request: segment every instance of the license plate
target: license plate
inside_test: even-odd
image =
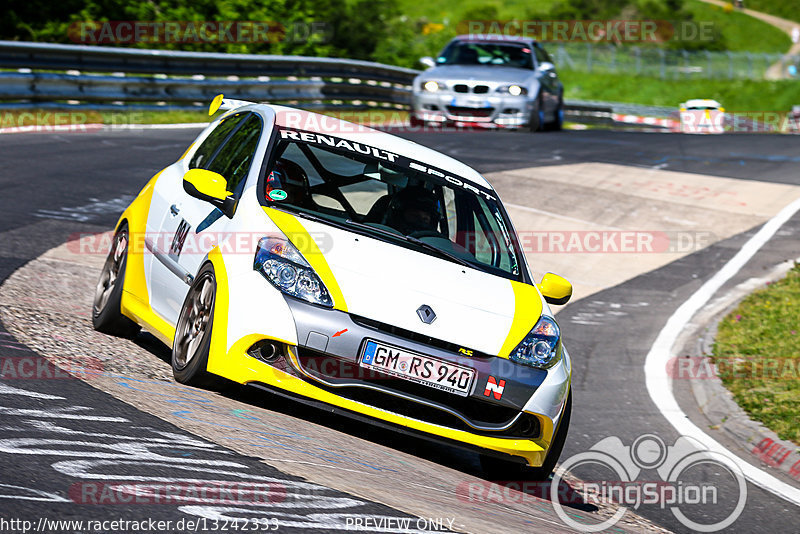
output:
[[[440,390],[463,396],[468,396],[473,380],[475,371],[469,368],[436,359],[392,346],[367,340],[359,362],[362,367],[373,369],[385,374],[428,386]]]
[[[484,100],[472,97],[454,97],[451,102],[451,105],[459,107],[463,107],[479,109],[489,107],[489,103]]]

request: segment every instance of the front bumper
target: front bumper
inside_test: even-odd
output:
[[[339,311],[319,307],[286,297],[286,303],[291,311],[297,331],[297,345],[283,344],[283,354],[277,360],[268,362],[268,370],[250,373],[247,379],[238,381],[307,399],[343,409],[339,413],[359,417],[366,415],[395,428],[508,459],[521,459],[533,466],[541,465],[544,460],[568,390],[569,372],[552,372],[564,363],[548,371],[531,368],[494,356],[475,353],[469,357],[458,353],[460,347]],[[396,346],[434,358],[474,369],[476,373],[468,396],[463,397],[364,369],[358,363],[366,339]],[[249,349],[257,339],[249,336],[246,343],[236,343],[247,367],[254,371],[265,366]],[[496,382],[505,381],[500,399],[486,389],[490,376]],[[546,407],[538,412],[531,411],[531,407]]]
[[[528,125],[533,107],[532,102],[528,100],[527,96],[516,96],[494,93],[466,96],[443,90],[433,93],[424,91],[414,92],[412,96],[412,112],[417,120],[428,123],[449,124],[465,124],[512,128],[520,128]]]

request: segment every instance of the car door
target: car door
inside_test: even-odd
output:
[[[183,189],[183,174],[190,169],[201,168],[216,172],[225,177],[228,183],[227,190],[239,197],[263,128],[260,116],[249,112],[241,112],[226,118],[209,134],[179,172],[171,174],[167,180],[159,180],[153,195],[160,197],[163,212],[151,261],[151,303],[153,310],[171,324],[176,324],[183,301],[190,285],[208,251],[219,241],[220,234],[226,231],[230,219],[210,203],[191,196]]]
[[[537,64],[537,76],[543,88],[543,99],[546,113],[555,112],[561,90],[561,84],[553,63],[546,51],[538,44],[538,43],[534,43],[534,52]],[[552,65],[552,68],[542,69],[544,64]]]

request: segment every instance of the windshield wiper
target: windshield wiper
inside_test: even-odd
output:
[[[393,232],[377,227],[372,226],[348,219],[346,223],[350,225],[384,235],[397,239],[405,240],[427,250],[435,253],[440,256],[466,267],[477,268],[475,265],[457,256],[428,243],[420,240],[414,237]]]

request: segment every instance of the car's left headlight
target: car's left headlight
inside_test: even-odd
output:
[[[334,306],[329,292],[323,283],[299,250],[286,239],[282,238],[265,237],[260,240],[254,263],[254,269],[258,271],[274,286],[284,293],[312,303],[330,307]]]
[[[560,358],[561,352],[559,345],[560,335],[560,329],[553,318],[542,315],[534,327],[511,353],[509,357],[513,361],[542,369],[546,369],[556,364]]]
[[[515,84],[499,86],[496,91],[499,93],[509,94],[512,96],[528,95],[528,92],[527,88]]]

